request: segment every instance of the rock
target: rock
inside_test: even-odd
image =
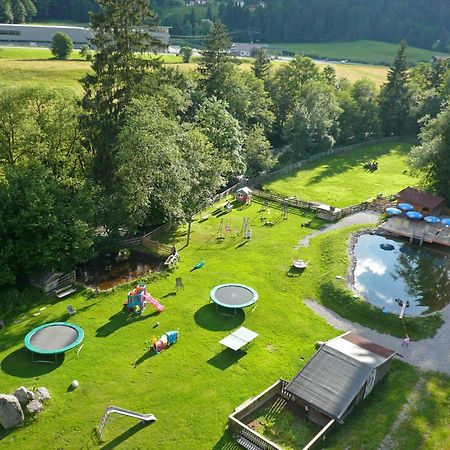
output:
[[[43,405],[40,401],[35,399],[36,400],[33,400],[26,405],[25,409],[27,413],[28,414],[32,416],[38,413],[43,410]]]
[[[17,398],[12,395],[0,394],[0,424],[6,429],[10,429],[15,427],[21,424],[24,420],[24,415],[20,404]]]
[[[35,394],[36,397],[39,401],[44,402],[45,402],[51,399],[51,396],[48,390],[44,387],[40,387],[36,389]]]
[[[13,395],[17,398],[21,406],[23,407],[28,404],[28,403],[34,399],[34,393],[28,389],[23,386],[21,386],[15,391]]]

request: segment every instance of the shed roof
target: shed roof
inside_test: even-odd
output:
[[[328,341],[321,347],[306,365],[286,387],[287,392],[306,402],[328,416],[340,421],[350,404],[364,385],[372,371],[378,366],[393,356],[395,352],[352,334],[347,334]]]
[[[247,195],[251,194],[252,192],[252,190],[248,187],[244,187],[236,190],[237,193],[242,192],[246,194]]]
[[[429,208],[429,209],[433,209],[445,201],[442,197],[436,196],[420,190],[411,187],[407,187],[396,194],[396,197],[408,202],[417,204],[422,205]]]

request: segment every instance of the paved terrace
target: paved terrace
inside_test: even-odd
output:
[[[441,223],[434,224],[430,224],[422,220],[415,221],[400,217],[392,217],[378,227],[379,230],[401,236],[404,236],[410,239],[414,238],[422,242],[435,243],[450,247],[450,227],[442,225]]]

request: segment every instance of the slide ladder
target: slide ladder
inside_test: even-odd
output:
[[[156,417],[152,414],[143,414],[130,410],[114,406],[111,406],[106,408],[105,412],[97,428],[97,432],[100,439],[102,438],[103,431],[107,424],[110,414],[115,413],[126,416],[134,418],[139,420],[143,423],[150,423],[156,421]]]

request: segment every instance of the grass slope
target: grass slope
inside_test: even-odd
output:
[[[298,240],[311,231],[302,225],[311,219],[311,215],[291,212],[288,220],[283,220],[281,211],[272,208],[270,215],[273,227],[264,226],[260,204],[255,202],[249,207],[236,208],[228,215],[223,215],[223,208],[211,209],[209,219],[194,222],[191,245],[180,250],[182,260],[178,269],[148,284],[148,290],[165,305],[166,311],[157,316],[151,307],[140,317],[131,317],[120,311],[129,286],[95,298],[82,291],[66,300],[57,302],[45,297],[37,297],[32,308],[21,307],[20,317],[9,317],[5,329],[1,330],[0,351],[1,369],[0,392],[9,392],[21,385],[30,387],[44,385],[50,389],[53,399],[45,412],[27,425],[8,434],[0,434],[0,449],[19,448],[23,450],[36,448],[37,435],[40,448],[69,448],[96,448],[92,432],[107,406],[111,404],[157,415],[157,423],[144,428],[130,419],[112,418],[105,431],[106,449],[118,447],[140,449],[156,448],[161,449],[232,449],[231,436],[225,431],[227,416],[240,403],[261,391],[280,377],[290,379],[314,353],[314,343],[340,334],[302,303],[302,299],[320,296],[317,280],[327,280],[346,270],[345,248],[332,248],[334,264],[327,268],[321,240],[309,249],[294,250]],[[390,377],[373,393],[360,414],[352,414],[353,423],[340,430],[338,443],[352,441],[352,448],[376,448],[400,411],[402,402],[415,384],[407,381],[416,377],[414,368],[399,363]],[[78,356],[75,351],[69,352],[60,366],[33,365],[22,344],[24,335],[33,327],[46,322],[67,319],[66,306],[70,301],[78,312],[70,319],[85,330],[84,346]],[[240,282],[256,288],[260,297],[256,309],[238,313],[234,316],[220,315],[208,300],[211,287],[226,282]],[[242,324],[261,334],[246,352],[225,351],[218,341]],[[180,330],[179,343],[157,356],[148,350],[151,337],[173,329]],[[311,265],[301,276],[290,270],[292,258],[308,256]],[[166,240],[181,249],[186,239],[186,228],[180,228]],[[248,217],[253,234],[250,243],[238,234],[244,217]],[[430,424],[446,405],[441,397],[431,412]],[[217,239],[220,224],[232,227],[223,241]],[[186,288],[174,293],[175,277],[182,277]],[[331,237],[345,243],[350,230],[340,230],[340,234]],[[79,379],[80,387],[71,393],[66,390],[73,379]],[[192,271],[194,264],[202,259],[206,263],[201,270]],[[369,417],[379,418],[371,423],[371,433],[366,426]],[[449,389],[449,381],[445,378],[441,389]],[[160,324],[158,328],[152,329],[157,320]]]
[[[367,40],[361,40],[359,41],[324,43],[284,43],[270,44],[275,47],[288,49],[291,53],[304,54],[308,56],[338,60],[348,60],[372,64],[376,64],[391,65],[398,49],[398,45],[384,42]],[[446,55],[445,53],[411,47],[408,47],[407,54],[407,58],[410,63],[415,64],[421,61],[429,61],[433,55]]]
[[[41,48],[11,47],[2,47],[0,51],[0,79],[2,84],[16,86],[42,83],[57,87],[70,87],[78,94],[82,94],[82,89],[78,81],[90,69],[90,63],[81,59],[78,51],[74,51],[68,61],[53,60],[50,50]],[[336,70],[338,76],[346,78],[353,82],[362,78],[367,78],[379,86],[386,80],[387,68],[378,66],[338,64],[331,64]],[[197,68],[195,57],[190,64],[181,64],[181,57],[177,55],[163,55],[161,57],[164,63],[183,70],[193,70]],[[241,70],[246,71],[251,69],[251,63],[243,62],[240,66]],[[276,70],[283,64],[287,61],[274,61],[272,70]]]
[[[406,161],[411,144],[405,141],[399,141],[365,146],[340,155],[329,157],[309,164],[303,169],[265,184],[263,188],[287,196],[295,196],[300,199],[317,201],[337,207],[343,207],[355,204],[373,198],[379,193],[389,195],[397,192],[405,186],[418,184],[418,180],[410,171]],[[377,159],[379,163],[377,171],[370,173],[363,169],[362,164],[372,159]]]

